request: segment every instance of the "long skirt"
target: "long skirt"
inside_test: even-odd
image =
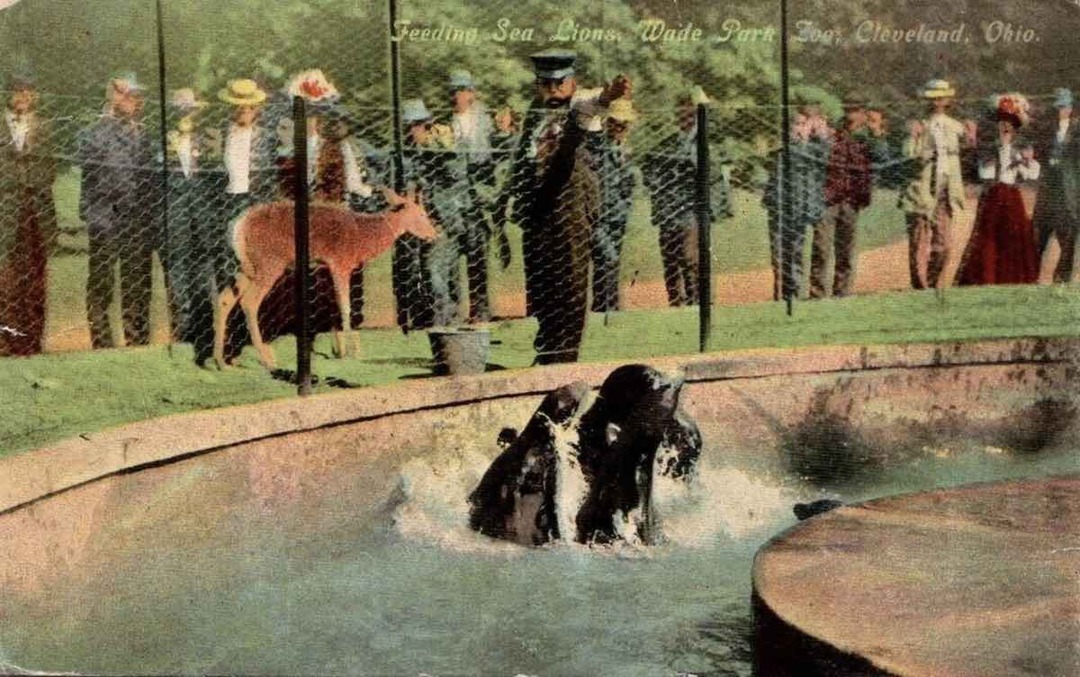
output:
[[[45,325],[47,260],[47,250],[40,222],[41,216],[34,207],[35,203],[31,196],[22,195],[17,209],[17,223],[15,235],[6,259],[0,266],[0,355],[28,356],[42,352]]]
[[[1039,263],[1032,223],[1027,213],[1020,190],[1015,186],[996,183],[982,196],[975,225],[967,247],[958,280],[959,285],[1016,284],[1036,283],[1038,277]]]

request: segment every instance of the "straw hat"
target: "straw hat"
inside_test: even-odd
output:
[[[922,98],[931,99],[952,98],[956,96],[956,91],[948,81],[939,79],[934,79],[926,83],[921,93]]]
[[[253,79],[235,79],[228,82],[227,87],[219,91],[218,98],[223,102],[237,106],[256,106],[265,102],[267,95]]]

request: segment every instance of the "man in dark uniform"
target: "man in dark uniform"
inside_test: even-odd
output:
[[[605,88],[578,90],[574,74],[575,52],[554,50],[532,55],[536,79],[536,97],[526,117],[512,167],[509,188],[513,197],[513,219],[522,227],[527,311],[539,321],[534,343],[537,364],[577,361],[588,309],[591,232],[599,217],[600,186],[583,140],[589,132],[600,132],[608,103],[630,93],[630,81],[621,75]]]

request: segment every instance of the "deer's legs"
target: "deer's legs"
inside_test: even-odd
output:
[[[346,340],[352,334],[351,325],[351,313],[350,284],[351,270],[343,273],[333,270],[332,275],[334,288],[341,317],[341,329],[334,331],[335,351],[339,358],[346,356]]]
[[[262,280],[251,278],[240,272],[237,276],[237,287],[240,305],[244,313],[252,344],[257,350],[260,356],[260,360],[266,369],[272,369],[276,366],[274,354],[265,343],[262,336],[258,320],[258,313],[262,302],[272,285],[272,279],[270,284],[264,284]]]
[[[225,351],[226,328],[229,314],[237,302],[237,294],[231,286],[227,286],[218,293],[214,309],[214,341],[213,352],[214,360],[218,368],[223,370],[226,366]]]

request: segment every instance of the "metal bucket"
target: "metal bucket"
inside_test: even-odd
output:
[[[429,330],[428,334],[434,360],[434,372],[439,375],[479,374],[485,372],[490,349],[490,331],[486,329],[462,327],[464,328],[443,328]]]

